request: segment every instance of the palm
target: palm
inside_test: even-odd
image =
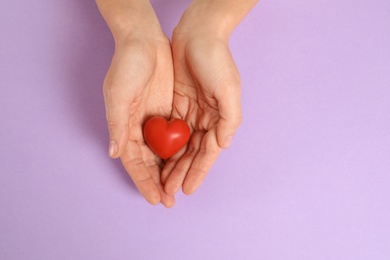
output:
[[[195,191],[202,182],[214,162],[217,158],[221,150],[217,140],[217,129],[221,118],[220,103],[218,99],[219,86],[221,86],[221,80],[225,79],[224,74],[230,72],[229,69],[216,63],[220,62],[221,56],[225,55],[226,50],[223,45],[212,46],[208,43],[202,42],[186,44],[173,38],[173,50],[175,77],[173,106],[172,117],[185,119],[189,124],[192,131],[192,136],[188,146],[168,161],[163,172],[163,180],[166,185],[165,190],[170,194],[175,194],[182,185],[183,192],[189,194]]]
[[[166,190],[169,194],[173,194],[177,192],[179,188],[183,185],[183,190],[186,194],[190,194],[201,184],[209,169],[216,159],[220,151],[220,149],[216,141],[216,128],[220,117],[218,108],[215,106],[216,102],[215,98],[210,97],[206,97],[202,87],[194,83],[193,85],[184,85],[183,83],[175,82],[175,88],[172,117],[175,118],[182,118],[189,124],[192,134],[189,144],[178,154],[170,159],[167,163],[163,178],[169,178],[174,187],[170,189],[170,183],[166,181]],[[171,174],[166,170],[172,170]]]
[[[160,115],[166,117],[170,115],[172,107],[173,75],[171,52],[169,42],[158,42],[154,51],[157,55],[154,57],[149,57],[143,54],[140,50],[136,50],[131,54],[135,56],[132,60],[139,61],[134,66],[133,78],[129,79],[136,88],[136,90],[130,89],[129,92],[134,94],[134,96],[128,100],[131,104],[130,110],[129,127],[131,130],[129,133],[129,141],[135,142],[139,144],[143,144],[142,126],[147,119],[148,118],[155,115]],[[148,154],[153,155],[148,147]],[[137,77],[140,81],[135,84],[135,83]],[[155,156],[151,156],[152,160],[153,161]],[[144,45],[140,48],[145,49]]]
[[[173,105],[172,117],[184,119],[190,126],[192,132],[206,132],[216,127],[219,119],[219,111],[217,105],[217,100],[206,92],[203,87],[195,82],[190,82],[186,84],[176,81],[175,82]]]
[[[161,170],[155,156],[145,143],[142,132],[142,127],[147,118],[153,115],[158,115],[169,117],[172,107],[173,79],[173,70],[171,50],[169,41],[167,39],[161,40],[143,40],[135,39],[124,48],[115,53],[112,64],[105,80],[111,82],[111,89],[106,95],[106,103],[115,102],[121,102],[128,105],[126,110],[122,111],[113,111],[113,113],[121,114],[125,113],[130,116],[127,121],[128,125],[125,129],[127,143],[121,157],[122,162],[127,171],[143,196],[150,202],[154,204],[160,201],[167,206],[172,206],[174,202],[174,198],[164,193],[160,179]]]

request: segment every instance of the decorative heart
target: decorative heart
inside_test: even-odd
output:
[[[172,156],[180,150],[188,141],[190,137],[190,128],[184,120],[178,119],[173,119],[168,122],[165,118],[157,116],[149,119],[144,126],[144,137],[151,150],[161,158],[166,159]]]

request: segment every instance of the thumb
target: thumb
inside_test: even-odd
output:
[[[236,132],[242,121],[241,98],[241,91],[240,84],[239,80],[237,81],[231,81],[231,84],[225,86],[223,90],[221,90],[221,94],[216,96],[218,101],[218,106],[220,114],[220,119],[217,126],[217,138],[218,144],[221,148],[225,149],[229,147],[233,137]]]
[[[109,156],[113,158],[117,158],[121,156],[121,155],[124,150],[128,140],[129,132],[129,126],[130,108],[131,102],[124,98],[125,95],[121,95],[120,87],[104,86],[104,97],[106,110],[106,114],[109,131],[110,138],[109,151]]]

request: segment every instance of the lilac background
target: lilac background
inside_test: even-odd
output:
[[[169,210],[161,206],[152,207],[141,198],[118,161],[107,158],[108,138],[101,87],[114,48],[110,33],[92,0],[52,0],[30,1],[2,1],[0,8],[0,76],[0,259],[355,259],[390,259],[390,2],[386,0],[361,1],[351,0],[332,1],[326,0],[262,1],[235,32],[231,40],[231,48],[242,76],[244,121],[231,148],[222,154],[198,192],[189,197],[178,193],[176,206]],[[164,30],[169,34],[188,2],[176,0],[155,0],[155,5]]]

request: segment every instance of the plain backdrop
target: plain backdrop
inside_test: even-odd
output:
[[[152,207],[140,196],[118,160],[108,159],[108,137],[102,92],[102,83],[114,50],[112,37],[93,0],[52,0],[30,1],[1,1],[0,8],[0,259],[59,259],[147,259],[245,259],[298,259],[390,259],[390,0],[261,1],[234,32],[229,44],[242,76],[244,121],[229,150],[224,151],[197,192],[189,197],[178,192],[176,206],[169,210],[161,206]],[[153,0],[164,31],[169,36],[189,2],[176,0]]]

